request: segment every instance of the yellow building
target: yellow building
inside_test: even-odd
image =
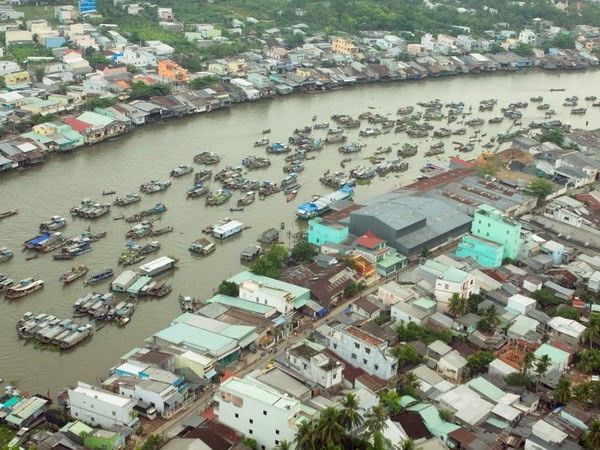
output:
[[[171,60],[164,60],[159,62],[158,67],[158,75],[164,78],[166,78],[174,82],[186,82],[189,78],[188,71],[180,66],[175,62]]]
[[[356,55],[359,51],[358,47],[355,46],[349,38],[341,37],[334,37],[332,40],[332,52],[336,54],[349,55]]]
[[[233,75],[242,75],[246,73],[247,64],[245,60],[243,59],[237,59],[229,61],[228,62],[228,68],[229,72]]]
[[[311,76],[312,74],[311,70],[310,69],[302,68],[297,68],[296,71],[296,75],[298,76],[307,78]]]
[[[5,75],[5,81],[7,86],[9,87],[17,85],[27,84],[32,83],[28,72],[26,71],[20,71],[22,72],[17,72]]]

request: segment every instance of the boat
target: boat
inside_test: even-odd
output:
[[[83,199],[79,204],[75,206],[70,209],[70,214],[74,216],[94,219],[102,216],[110,211],[111,205],[110,203],[96,203],[89,199]]]
[[[4,278],[1,282],[0,280],[0,293],[2,293],[4,292],[11,287],[14,283],[13,279],[8,278]]]
[[[283,188],[290,186],[298,181],[297,180],[298,174],[294,172],[292,172],[287,175],[284,178],[279,185]]]
[[[377,128],[366,128],[365,130],[361,130],[359,133],[359,136],[364,137],[366,137],[377,136],[381,134],[381,130]]]
[[[66,219],[60,216],[52,216],[49,220],[40,224],[39,228],[41,232],[48,231],[55,231],[59,229],[64,228],[67,224]]]
[[[36,250],[40,251],[47,252],[54,250],[66,244],[68,240],[59,232],[52,233],[43,233],[23,243],[23,246],[27,249]]]
[[[536,108],[539,110],[549,110],[550,108],[550,104],[544,103],[545,104],[538,105]]]
[[[278,154],[287,153],[291,151],[291,148],[288,144],[284,144],[280,142],[276,142],[275,144],[267,146],[266,149],[267,153]]]
[[[172,286],[163,282],[161,283],[157,283],[153,286],[150,287],[147,292],[147,295],[151,297],[156,297],[160,298],[165,296],[172,291]]]
[[[576,109],[571,109],[571,114],[580,115],[585,114],[587,110],[586,108],[574,108]]]
[[[142,193],[150,194],[166,190],[171,184],[171,181],[164,182],[157,180],[153,180],[149,182],[141,185],[139,189]]]
[[[189,165],[180,165],[175,168],[175,169],[171,170],[170,175],[172,177],[179,177],[193,172],[193,167]]]
[[[252,204],[255,200],[256,195],[254,191],[248,191],[243,197],[237,200],[237,206],[240,207],[246,206]]]
[[[34,292],[43,288],[44,286],[44,280],[36,280],[32,278],[27,278],[20,281],[16,286],[10,287],[6,290],[5,295],[6,299],[15,299],[23,297]]]
[[[242,165],[249,169],[255,169],[267,167],[271,166],[271,161],[266,157],[252,156],[248,156],[242,160]]]
[[[216,244],[212,242],[206,238],[200,238],[193,241],[189,248],[189,251],[205,255],[212,253],[216,248]]]
[[[112,195],[116,194],[116,191],[114,190],[110,190],[106,191],[103,191],[102,194],[104,196]]]
[[[142,195],[129,193],[122,197],[118,197],[114,200],[113,205],[118,206],[124,206],[141,201],[142,197],[140,196]]]
[[[337,150],[341,153],[346,153],[344,154],[359,152],[362,148],[363,146],[357,143],[352,143],[341,146]]]
[[[94,284],[114,276],[114,272],[113,269],[109,268],[105,269],[101,272],[94,274],[84,281],[84,284],[88,285],[89,284]]]
[[[498,116],[493,118],[492,118],[488,120],[488,123],[491,124],[501,123],[503,121],[504,117],[502,116]]]
[[[343,186],[337,191],[319,198],[315,200],[304,203],[299,206],[296,212],[296,216],[301,219],[306,220],[316,217],[326,212],[330,209],[331,204],[339,200],[347,200],[352,198],[354,194],[354,189],[349,186]]]
[[[318,123],[313,126],[313,129],[328,129],[330,124],[326,122],[321,122],[323,123]]]
[[[75,257],[91,251],[94,249],[90,245],[90,241],[88,240],[62,248],[60,253],[53,255],[53,259],[72,259]]]
[[[173,231],[175,229],[171,226],[166,226],[164,227],[159,229],[155,229],[152,231],[152,235],[155,236],[157,236],[168,233]]]
[[[540,103],[543,102],[544,99],[543,96],[535,96],[530,98],[530,101],[535,103],[536,102]]]
[[[220,162],[221,158],[217,153],[213,152],[204,151],[194,156],[193,161],[199,164],[211,165],[216,164]]]
[[[148,235],[152,232],[153,226],[152,222],[145,221],[132,227],[126,234],[126,238],[133,238],[133,239],[142,237]]]
[[[264,134],[267,134],[271,133],[271,129],[265,129],[261,132]]]
[[[199,197],[208,193],[209,191],[209,187],[201,182],[197,182],[194,186],[186,191],[186,196],[189,197],[196,198],[194,197]]]
[[[232,207],[228,209],[231,211],[229,212],[243,212],[244,210],[244,208],[242,207],[235,207],[237,208]]]
[[[551,88],[550,91],[553,92],[560,92],[565,91],[565,88]]]
[[[230,219],[229,218],[225,218],[210,227],[210,233],[216,238],[220,239],[224,239],[234,235],[241,232],[245,228],[243,223],[239,221]]]
[[[13,252],[6,247],[0,247],[0,263],[4,262],[8,260],[13,257]]]
[[[86,266],[81,264],[76,267],[72,268],[68,271],[58,277],[62,282],[66,284],[76,280],[86,274],[90,269]]]
[[[286,202],[289,202],[295,199],[297,195],[297,191],[294,190],[288,194],[287,195]]]
[[[0,213],[0,219],[2,219],[18,214],[18,210],[11,210],[13,211],[8,211]]]
[[[409,157],[415,156],[417,154],[418,146],[405,143],[402,148],[402,149],[397,151],[397,155],[404,158]]]
[[[194,181],[196,184],[210,179],[211,178],[213,173],[212,169],[208,168],[202,168],[194,174]]]
[[[93,331],[91,324],[85,324],[85,325],[78,327],[77,330],[67,336],[62,338],[58,344],[62,350],[65,350],[71,348],[90,336],[92,335]]]
[[[586,96],[585,99],[587,101],[593,101],[597,100],[597,97],[595,96]]]
[[[254,142],[254,145],[255,147],[264,146],[268,145],[270,141],[269,140],[268,138],[263,138],[259,140]]]
[[[124,220],[127,222],[138,222],[144,218],[149,216],[161,214],[166,211],[167,211],[167,207],[161,203],[157,203],[154,207],[141,211],[138,213],[128,217]]]
[[[217,206],[223,204],[229,200],[233,195],[231,190],[225,189],[218,189],[215,194],[210,193],[206,199],[206,205],[213,206]]]
[[[191,313],[195,312],[199,309],[201,305],[195,298],[188,296],[179,295],[179,300],[180,308],[185,312],[191,312]]]

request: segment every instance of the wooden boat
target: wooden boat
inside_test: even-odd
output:
[[[102,194],[104,196],[112,195],[116,194],[116,191],[114,190],[110,190],[106,191],[103,191]]]
[[[23,297],[34,292],[43,288],[44,286],[44,280],[36,280],[32,278],[28,278],[20,281],[18,285],[11,287],[6,290],[5,297],[8,299],[15,299]]]
[[[193,159],[195,163],[208,165],[215,164],[219,163],[221,159],[219,155],[217,154],[218,153],[205,151],[195,155]]]
[[[14,210],[12,211],[8,211],[0,213],[0,219],[3,219],[11,216],[14,215],[18,214],[18,210]]]
[[[160,229],[156,229],[152,231],[152,235],[155,236],[161,235],[172,231],[175,229],[171,226],[167,226]]]
[[[171,169],[170,176],[173,177],[179,177],[193,172],[193,167],[188,165],[179,165],[179,166],[172,170]]]
[[[7,248],[5,247],[1,247],[0,250],[0,263],[8,260],[13,257],[13,252]]]
[[[186,196],[194,198],[202,196],[208,193],[209,191],[209,187],[201,182],[198,182],[191,188],[186,191]]]
[[[287,202],[293,201],[295,199],[297,195],[297,191],[293,190],[295,191],[290,192],[287,196],[286,201]]]
[[[243,212],[244,210],[244,208],[242,207],[232,207],[231,209],[230,207],[230,212]]]
[[[114,276],[114,270],[109,268],[93,275],[83,282],[87,285],[97,283],[113,276]]]
[[[114,200],[113,204],[117,206],[124,206],[141,201],[142,197],[138,194],[133,194],[129,193],[122,197],[118,197]]]
[[[86,266],[80,263],[80,265],[62,274],[59,278],[62,282],[66,284],[76,280],[86,274],[90,269]]]
[[[67,224],[66,219],[60,216],[52,216],[49,220],[42,223],[39,227],[40,231],[44,232],[45,231],[55,231],[59,229],[64,228]]]
[[[156,297],[160,298],[165,296],[172,291],[172,286],[165,283],[159,283],[149,289],[147,293],[148,296],[152,297]]]

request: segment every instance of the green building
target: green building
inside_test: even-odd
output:
[[[123,435],[119,433],[101,429],[97,429],[84,437],[84,446],[89,449],[109,450],[113,450],[125,448],[125,440]]]
[[[495,242],[472,235],[462,236],[461,240],[458,244],[456,255],[460,257],[471,257],[476,260],[479,264],[485,267],[501,267],[504,256],[504,246]]]
[[[488,205],[481,205],[476,211],[473,219],[471,231],[473,235],[502,245],[504,249],[503,258],[517,259],[520,242],[521,225],[516,221],[512,219],[498,210]]]
[[[314,245],[319,246],[329,242],[338,244],[344,241],[348,236],[348,227],[318,217],[309,221],[308,232],[308,242]]]

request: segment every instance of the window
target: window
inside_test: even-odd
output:
[[[306,371],[307,367],[307,364],[305,363],[303,363],[303,367]]]
[[[371,352],[371,349],[369,348],[365,348],[365,352],[368,354],[372,353]]]
[[[253,424],[253,419],[249,419],[249,423],[252,424]]]
[[[358,356],[354,353],[352,353],[351,357],[352,359],[356,359],[357,357]]]
[[[253,434],[253,430],[251,429],[249,429],[249,434],[252,435]]]
[[[278,436],[280,433],[280,432],[277,428],[275,431]]]
[[[112,411],[112,415],[115,416],[116,416],[116,411]]]
[[[486,232],[486,237],[489,237],[489,232]]]
[[[375,366],[374,364],[374,369],[377,370],[379,370],[379,366],[376,364]]]
[[[96,418],[92,417],[90,418],[93,423],[95,420],[95,419]]]
[[[239,418],[239,414],[237,413],[235,413],[235,418]]]
[[[492,224],[488,223],[488,227],[492,226],[490,225]]]
[[[337,375],[338,374],[334,373],[332,378],[335,379],[337,378]]]
[[[363,364],[367,365],[365,364],[367,364],[367,359],[363,359]]]
[[[510,230],[507,230],[507,234],[510,234]]]
[[[444,284],[444,289],[447,289],[445,290],[449,289],[449,284]]]
[[[478,223],[481,224],[481,220],[478,220]]]
[[[263,415],[266,416],[267,415],[267,411],[265,410],[263,410]]]
[[[354,345],[356,349],[359,349],[360,347],[361,346],[357,343],[354,344]]]
[[[337,349],[337,345],[335,342],[333,345],[334,350],[335,349]]]
[[[279,440],[275,440],[275,445],[279,445]]]
[[[396,370],[396,363],[392,365],[391,368],[392,370]]]

